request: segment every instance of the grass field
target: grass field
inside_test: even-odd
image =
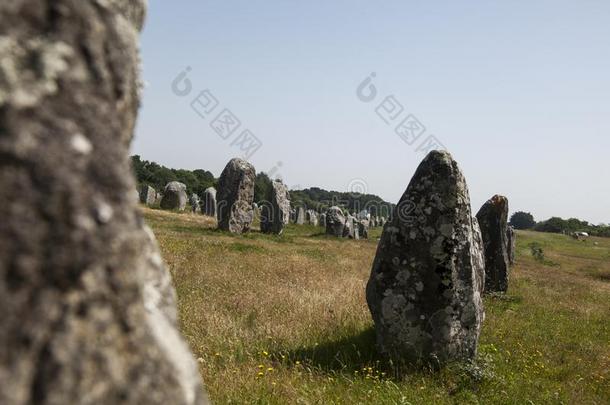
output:
[[[512,271],[508,294],[485,297],[486,316],[477,359],[473,364],[453,364],[439,371],[415,370],[398,377],[376,352],[372,321],[365,300],[364,293],[381,228],[373,230],[371,239],[358,241],[327,238],[321,228],[290,225],[281,237],[262,235],[257,230],[243,236],[235,236],[214,230],[215,224],[210,219],[199,215],[173,213],[143,208],[145,218],[156,234],[164,257],[173,276],[178,295],[181,326],[198,360],[207,390],[213,403],[256,404],[451,404],[463,403],[497,404],[609,404],[610,399],[610,239],[592,238],[585,242],[560,235],[518,231],[517,262]],[[532,242],[542,248],[545,257],[537,259],[531,253]]]

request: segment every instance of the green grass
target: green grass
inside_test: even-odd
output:
[[[364,292],[381,229],[373,229],[369,241],[338,240],[321,234],[322,228],[290,225],[280,237],[260,234],[256,229],[248,235],[236,236],[214,230],[212,221],[199,215],[170,213],[145,208],[145,216],[158,238],[163,255],[172,273],[178,294],[181,327],[198,359],[205,385],[214,403],[305,404],[532,404],[610,404],[609,368],[610,364],[610,239],[592,238],[584,243],[562,235],[518,231],[516,264],[512,271],[508,294],[485,297],[486,318],[480,342],[479,356],[473,364],[453,364],[437,371],[414,369],[400,375],[376,353],[372,321],[365,302]],[[539,244],[551,266],[536,260],[531,253],[531,243]]]

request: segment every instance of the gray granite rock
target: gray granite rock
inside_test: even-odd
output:
[[[495,195],[483,205],[477,214],[477,218],[481,229],[485,258],[485,292],[504,292],[508,290],[509,274],[509,262],[508,223],[508,201],[505,196]]]
[[[369,229],[369,221],[365,219],[363,219],[358,221],[358,229],[359,237],[364,239],[368,239]]]
[[[306,220],[309,225],[318,226],[319,221],[317,213],[313,210],[312,211],[311,209],[306,211]]]
[[[156,193],[155,189],[150,186],[146,185],[142,185],[140,188],[139,195],[139,199],[141,203],[146,205],[148,206],[152,206],[155,204],[156,200]]]
[[[343,233],[343,237],[347,237],[349,238],[358,240],[359,238],[359,230],[357,221],[355,217],[350,214],[348,214],[346,218],[345,225]]]
[[[279,235],[283,232],[285,226],[289,223],[290,215],[290,203],[288,190],[281,180],[277,179],[272,183],[272,188],[271,201],[264,203],[261,208],[261,232]]]
[[[234,158],[226,165],[219,179],[218,188],[218,228],[233,233],[244,233],[249,231],[254,217],[253,205],[254,193],[254,188],[256,173],[254,167],[248,162],[242,159]]]
[[[217,190],[213,187],[208,187],[204,192],[204,198],[203,202],[204,206],[204,210],[203,211],[205,215],[210,216],[216,218],[217,214]]]
[[[385,226],[378,246],[366,292],[367,301],[374,321],[379,349],[397,363],[423,362],[436,365],[459,359],[475,358],[480,330],[484,314],[480,288],[481,284],[483,258],[477,238],[478,227],[471,215],[470,199],[465,180],[457,164],[447,152],[433,151],[422,161],[395,209],[391,219]]]
[[[198,195],[194,193],[193,192],[189,198],[189,202],[191,206],[191,211],[194,213],[201,213],[200,200]]]
[[[297,225],[301,225],[305,224],[305,211],[303,207],[297,207],[296,210],[296,218],[295,222]]]
[[[354,238],[354,218],[349,212],[345,218],[345,219],[342,238],[343,237],[352,238]]]
[[[326,228],[326,213],[321,213],[320,216],[319,222],[319,226]]]
[[[160,203],[160,207],[163,209],[175,210],[184,211],[186,207],[187,200],[186,185],[177,181],[173,181],[168,183],[165,187],[163,192],[163,196]]]
[[[0,3],[0,218],[0,404],[14,405],[113,404],[206,404],[197,365],[176,325],[176,305],[171,279],[152,236],[139,213],[128,153],[139,105],[138,35],[146,12],[143,0],[87,1],[57,0],[46,2],[20,0]]]
[[[331,235],[338,237],[343,237],[344,228],[346,219],[341,209],[337,206],[333,206],[328,209],[326,213],[326,234]]]

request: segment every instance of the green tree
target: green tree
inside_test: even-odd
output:
[[[520,230],[533,228],[536,224],[534,218],[531,213],[527,213],[522,211],[518,211],[511,216],[509,224],[516,229],[520,229]]]
[[[254,192],[254,201],[259,204],[263,201],[271,201],[272,195],[272,182],[268,175],[265,172],[261,172],[256,175],[255,181]]]

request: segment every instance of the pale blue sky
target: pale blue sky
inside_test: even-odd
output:
[[[366,183],[367,191],[396,203],[424,155],[393,132],[401,117],[413,113],[427,128],[420,141],[432,133],[449,149],[466,175],[475,213],[485,200],[498,192],[509,197],[511,210],[531,211],[538,221],[552,216],[577,217],[596,223],[610,221],[610,1],[387,1],[186,1],[176,2],[150,0],[148,17],[142,39],[142,55],[146,88],[132,152],[170,167],[211,170],[217,177],[229,159],[243,154],[233,142],[242,129],[249,129],[263,144],[250,159],[258,171],[269,171],[282,162],[278,171],[288,185],[343,190]],[[229,108],[242,124],[228,140],[223,140],[209,125],[222,108]],[[404,106],[404,113],[390,126],[374,112],[377,105],[390,94]],[[201,118],[189,105],[206,88],[220,102],[211,115]],[[375,72],[376,100],[366,104],[356,97],[356,88],[371,72]],[[183,98],[172,93],[172,80],[189,65],[192,92]]]

